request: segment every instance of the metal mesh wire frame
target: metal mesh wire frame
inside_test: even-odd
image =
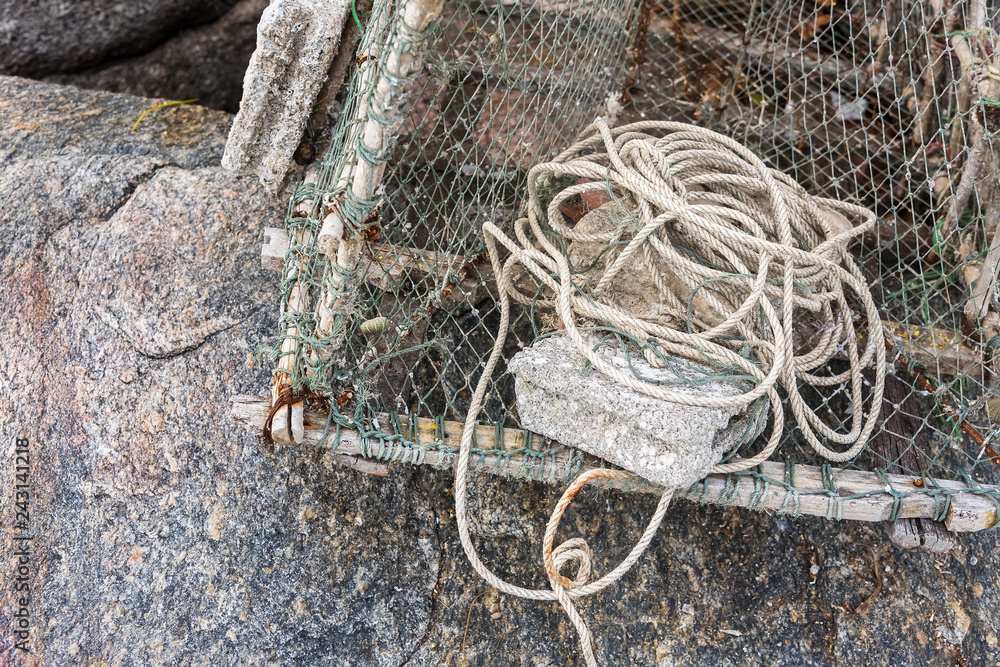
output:
[[[397,5],[378,1],[370,16],[338,129],[316,177],[297,191],[286,220],[290,243],[284,275],[282,372],[293,385],[344,398],[356,417],[386,412],[461,420],[496,329],[497,311],[479,232],[483,220],[508,223],[519,213],[526,169],[559,150],[597,113],[625,122],[651,118],[695,122],[724,133],[752,147],[768,164],[789,174],[815,194],[866,205],[879,216],[878,231],[854,248],[880,306],[896,359],[879,433],[851,467],[996,482],[1000,476],[991,458],[995,342],[1000,341],[994,289],[1000,254],[1000,189],[993,133],[1000,118],[1000,57],[997,53],[996,13],[986,2],[782,0],[744,4],[717,0],[676,0],[659,3],[539,0],[533,3],[448,2],[437,25],[424,36],[425,66],[399,86],[410,97],[391,126],[396,142],[376,195],[378,215],[363,207],[351,213],[359,234],[366,228],[365,249],[351,278],[352,299],[325,329],[319,307],[337,271],[315,242],[338,191],[338,176],[357,159],[358,123],[372,83],[363,73],[381,68],[395,36]],[[517,427],[512,381],[500,369],[484,412],[487,420]],[[527,308],[517,312],[506,352],[512,353],[554,325],[546,314]],[[848,405],[842,389],[811,397],[835,425]],[[792,428],[780,450],[783,457],[805,464],[814,460]],[[296,308],[296,288],[308,294],[306,307]]]

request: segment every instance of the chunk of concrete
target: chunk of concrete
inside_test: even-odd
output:
[[[257,46],[245,75],[240,110],[232,126],[222,163],[228,170],[254,172],[273,192],[281,187],[312,111],[335,58],[350,4],[347,0],[276,0],[264,12],[258,26]]]
[[[514,356],[507,365],[515,380],[516,405],[522,427],[599,457],[663,486],[685,488],[707,475],[727,451],[758,436],[766,423],[768,409],[754,410],[753,405],[722,408],[692,407],[655,398],[622,385],[593,368],[585,370],[585,358],[566,335],[558,334],[537,341]],[[631,367],[642,377],[675,384],[661,386],[689,396],[729,398],[742,394],[743,390],[729,382],[703,380],[718,371],[680,359],[674,368],[653,368],[638,353],[631,356]],[[629,368],[624,352],[613,345],[603,345],[597,353],[627,373]],[[686,383],[684,379],[699,380],[701,384]]]

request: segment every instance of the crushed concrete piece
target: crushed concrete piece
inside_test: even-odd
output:
[[[664,486],[685,488],[707,475],[728,450],[760,434],[767,420],[767,410],[760,410],[754,415],[752,405],[723,408],[691,407],[655,398],[623,386],[593,368],[584,372],[585,358],[566,335],[556,335],[537,341],[513,357],[507,366],[515,379],[516,406],[522,427],[599,457]],[[737,387],[721,380],[699,385],[669,385],[670,390],[694,396],[733,397],[744,392]],[[654,369],[639,355],[633,355],[631,365],[642,377],[675,382],[678,377],[671,368]],[[609,361],[627,372],[628,366],[624,353],[610,344],[598,350]],[[698,378],[698,370],[681,366],[677,369],[687,378]]]
[[[257,32],[257,46],[246,72],[240,110],[231,129],[222,164],[228,170],[254,172],[271,191],[277,191],[281,186],[337,52],[350,4],[347,0],[277,0],[264,11]]]

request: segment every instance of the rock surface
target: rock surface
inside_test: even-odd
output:
[[[766,413],[755,414],[745,406],[733,405],[722,408],[691,406],[656,398],[621,384],[595,369],[586,370],[587,361],[567,335],[555,335],[539,340],[515,355],[507,365],[514,377],[518,417],[523,428],[591,453],[665,487],[686,489],[709,473],[727,451],[744,442],[752,442],[766,423]],[[711,369],[678,359],[673,367],[653,368],[637,353],[629,360],[616,344],[601,346],[597,354],[618,371],[661,383],[662,388],[690,398],[730,399],[743,393],[735,384],[719,381],[694,383],[712,373]]]
[[[151,49],[133,56],[112,59],[81,70],[74,66],[72,73],[56,74],[45,77],[47,81],[74,85],[86,88],[150,97],[161,97],[175,100],[198,99],[201,105],[236,113],[241,98],[243,74],[255,48],[257,23],[269,0],[242,0],[215,20],[177,32]],[[219,11],[229,8],[221,5]]]
[[[0,78],[0,193],[0,453],[0,665],[140,664],[357,665],[579,665],[573,629],[557,605],[494,596],[468,567],[455,528],[449,474],[393,464],[386,479],[336,467],[325,451],[279,448],[272,456],[260,451],[256,435],[233,427],[227,415],[230,394],[266,391],[270,370],[251,356],[258,344],[273,340],[277,319],[276,277],[257,268],[263,226],[279,222],[286,203],[268,198],[251,178],[229,175],[217,167],[231,117],[190,105],[150,115],[134,134],[127,129],[153,101]],[[618,584],[579,605],[596,639],[597,655],[603,665],[993,665],[999,660],[1000,550],[995,533],[964,536],[962,551],[942,557],[895,549],[881,528],[775,516],[676,502],[638,567]],[[559,488],[479,478],[471,485],[474,539],[492,568],[520,584],[544,585],[539,551],[545,524]],[[581,493],[564,518],[560,538],[584,535],[596,552],[596,569],[604,574],[625,555],[655,506],[652,497]],[[16,435],[30,440],[32,530],[30,655],[13,647],[14,571],[10,533]],[[877,577],[883,586],[866,613],[851,613],[875,590]]]
[[[231,7],[228,1],[206,2],[202,0],[136,0],[109,2],[102,0],[3,0],[0,4],[0,73],[36,77],[61,72],[73,71],[115,58],[149,51],[178,30],[216,19]]]

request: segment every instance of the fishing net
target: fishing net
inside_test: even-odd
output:
[[[996,437],[989,416],[997,330],[995,304],[997,226],[1000,203],[992,132],[996,125],[997,91],[995,12],[983,2],[817,2],[731,3],[669,2],[651,17],[646,60],[639,71],[639,85],[621,119],[662,118],[704,124],[744,142],[772,166],[790,175],[812,193],[859,204],[876,212],[877,229],[854,248],[881,311],[896,363],[888,381],[884,422],[854,466],[954,477],[964,472],[996,480],[989,443]],[[843,419],[845,413],[836,396],[823,397],[830,419]],[[793,430],[786,456],[799,444]]]
[[[877,474],[893,499],[891,518],[898,517],[907,494],[932,493],[942,519],[956,490],[936,480],[961,480],[961,489],[997,501],[998,468],[993,448],[1000,411],[993,378],[1000,342],[1000,307],[995,290],[1000,259],[1000,182],[992,133],[1000,120],[1000,67],[996,14],[988,2],[812,0],[745,3],[707,0],[648,3],[625,0],[448,1],[441,7],[407,17],[407,4],[379,0],[356,16],[363,33],[333,143],[289,204],[275,399],[319,394],[330,399],[320,442],[335,447],[345,429],[361,431],[362,454],[375,458],[452,465],[460,430],[500,326],[497,278],[485,251],[484,223],[509,232],[525,211],[528,170],[565,150],[598,115],[612,126],[649,120],[689,122],[734,138],[813,195],[868,208],[877,219],[873,229],[848,246],[873,297],[885,330],[888,367],[880,420],[862,451],[840,467]],[[561,325],[551,310],[531,299],[511,305],[509,332],[479,415],[481,442],[473,443],[472,462],[506,474],[568,483],[588,464],[585,455],[528,432],[510,440],[504,433],[520,428],[513,384],[504,361]],[[757,467],[735,474],[798,494],[793,471],[802,464],[824,466],[817,494],[829,502],[828,516],[839,518],[842,493],[796,423],[789,418],[772,460],[784,463],[782,476]],[[803,390],[803,401],[829,428],[850,430],[855,405],[845,384]],[[748,441],[728,455],[731,461],[761,451],[761,442]],[[913,476],[912,486],[889,483],[886,473]],[[867,393],[877,382],[870,369],[863,376]],[[846,361],[833,359],[831,373],[845,372]],[[549,182],[554,193],[576,182]],[[792,512],[801,498],[781,506]]]

